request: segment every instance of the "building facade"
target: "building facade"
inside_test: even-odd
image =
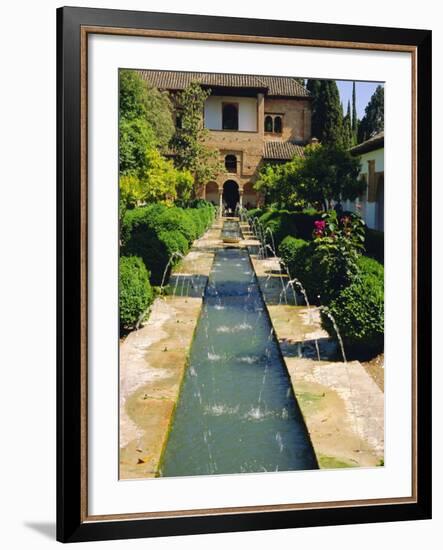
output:
[[[248,208],[258,206],[260,198],[253,186],[262,165],[266,162],[284,162],[303,155],[303,146],[311,141],[311,95],[295,78],[248,75],[141,70],[140,75],[150,85],[169,92],[173,103],[175,94],[184,89],[194,81],[211,92],[205,103],[204,112],[204,123],[209,132],[208,145],[218,150],[224,170],[219,174],[215,181],[209,182],[202,191],[202,197],[216,204],[233,210],[238,203]]]
[[[344,205],[346,209],[354,212],[358,211],[369,228],[384,231],[384,132],[380,132],[364,142],[356,146],[351,149],[351,154],[360,158],[360,176],[366,183],[366,192],[356,201],[352,203],[349,201]]]

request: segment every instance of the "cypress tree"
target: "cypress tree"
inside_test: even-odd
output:
[[[311,132],[312,136],[320,140],[322,134],[323,122],[323,115],[324,114],[320,113],[321,109],[320,94],[322,80],[308,79],[307,82],[306,87],[311,94],[312,98],[312,109],[311,128]]]
[[[352,130],[354,137],[354,141],[357,142],[358,122],[356,106],[356,90],[355,81],[353,82],[352,97],[352,121],[351,119],[352,126]]]
[[[350,103],[348,100],[347,111],[346,115],[343,120],[343,145],[346,150],[354,145],[353,134],[351,119],[351,110]]]
[[[343,132],[343,111],[337,85],[334,80],[318,80],[310,79],[307,83],[307,88],[311,93],[313,97],[312,108],[312,121],[311,125],[312,131],[312,136],[317,138],[323,143],[329,145],[336,145],[341,147],[344,145]]]
[[[331,145],[343,146],[343,110],[337,85],[334,80],[324,81],[325,94],[324,92],[325,102],[325,122],[321,141],[326,144]]]
[[[359,125],[358,132],[358,142],[360,143],[368,139],[372,136],[384,130],[384,86],[378,85],[368,104],[365,109],[365,114]]]

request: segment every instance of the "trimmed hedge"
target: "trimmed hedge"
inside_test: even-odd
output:
[[[336,287],[330,264],[324,260],[326,260],[325,256],[317,250],[314,242],[288,236],[284,239],[278,248],[280,256],[289,269],[291,276],[297,278],[301,283],[305,289],[309,300],[311,304],[324,303],[328,302],[332,296],[338,293],[340,289]]]
[[[366,227],[365,234],[365,245],[366,255],[375,259],[384,265],[384,232],[379,231]]]
[[[370,274],[375,276],[379,278],[380,280],[384,281],[384,268],[383,264],[372,258],[365,256],[360,256],[358,263],[360,270],[364,273]]]
[[[340,293],[337,298],[332,300],[328,307],[338,326],[347,352],[349,356],[370,357],[382,351],[384,346],[384,285],[383,278],[373,272],[362,271],[359,278]],[[330,321],[325,314],[322,314],[322,324],[331,335],[335,332]]]
[[[286,236],[291,236],[306,240],[311,240],[314,228],[314,222],[322,219],[321,213],[312,210],[308,210],[300,212],[296,211],[278,210],[268,210],[260,215],[255,215],[259,220],[265,229],[269,227],[272,230],[277,247],[281,243]]]
[[[305,240],[289,236],[288,236],[283,239],[278,248],[278,252],[280,257],[289,270],[292,276],[298,278],[302,283],[301,279],[304,277],[306,270],[306,265],[308,261],[308,254],[310,250],[309,243]]]
[[[162,204],[155,204],[130,210],[125,213],[121,229],[122,255],[133,255],[141,257],[151,273],[150,278],[152,284],[157,285],[161,284],[164,271],[172,254],[176,252],[185,255],[189,250],[190,246],[195,239],[202,235],[212,221],[214,210],[213,206],[206,203],[198,202],[195,208],[181,208],[173,206],[169,207]],[[175,258],[173,264],[177,262],[179,258]]]
[[[119,277],[119,297],[120,319],[120,329],[129,329],[134,327],[142,315],[153,301],[153,292],[149,280],[149,274],[141,258],[133,256],[120,256]]]

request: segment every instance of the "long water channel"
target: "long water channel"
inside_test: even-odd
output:
[[[300,410],[294,396],[287,371],[282,359],[247,250],[240,248],[224,248],[217,251],[205,293],[201,317],[198,323],[187,369],[168,442],[164,454],[161,470],[161,476],[177,476],[313,469],[318,467]]]

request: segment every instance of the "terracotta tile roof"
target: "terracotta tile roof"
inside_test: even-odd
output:
[[[305,97],[310,97],[310,92],[303,86],[291,77],[271,76],[259,76],[258,78],[268,86],[268,95],[273,96]]]
[[[169,90],[181,90],[185,88],[192,82],[198,82],[203,85],[208,86],[220,87],[253,88],[261,90],[270,96],[306,97],[310,97],[310,92],[291,77],[277,77],[239,74],[206,73],[174,71],[138,70],[139,73],[146,82],[160,89]]]
[[[357,145],[350,149],[351,154],[355,156],[368,152],[383,148],[384,146],[384,131],[383,131],[376,134],[367,140]]]
[[[304,155],[304,150],[302,146],[289,142],[272,141],[268,141],[264,143],[263,158],[267,160],[291,160],[294,156],[303,157]]]

